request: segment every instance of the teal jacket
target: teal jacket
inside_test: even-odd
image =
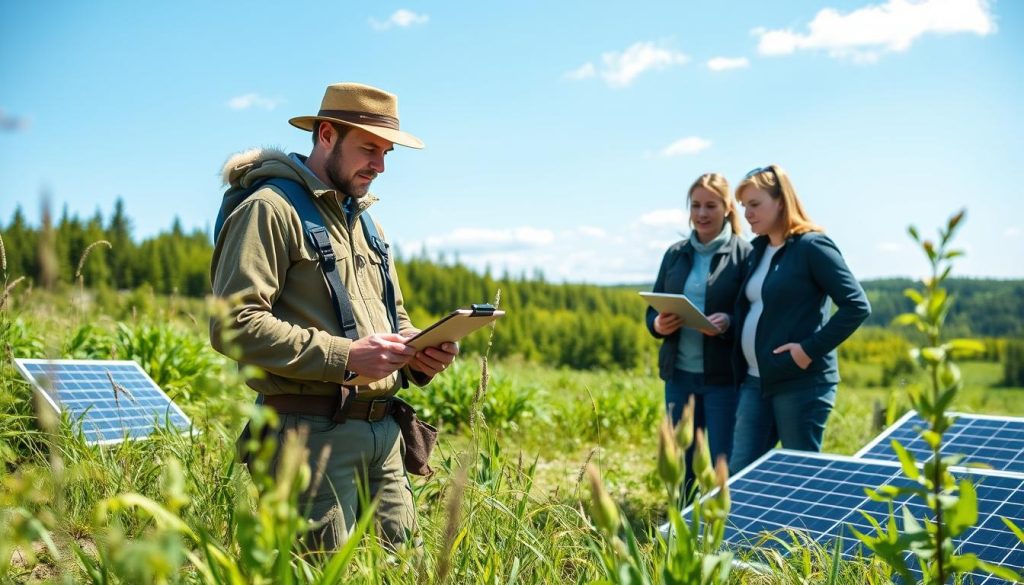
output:
[[[870,314],[871,309],[866,294],[847,266],[839,250],[831,239],[822,233],[812,232],[789,237],[773,258],[762,287],[763,311],[755,333],[755,347],[763,392],[769,395],[826,383],[839,383],[836,347],[856,330]],[[734,331],[740,332],[750,307],[744,292],[748,281],[764,254],[768,241],[765,235],[752,240],[753,250],[747,259],[746,275],[736,302]],[[798,342],[812,361],[806,370],[798,367],[788,352],[773,354],[774,349],[788,342]],[[745,379],[747,368],[737,333],[733,361],[738,380]],[[832,301],[838,309],[830,317]]]

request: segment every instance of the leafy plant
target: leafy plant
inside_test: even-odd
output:
[[[727,582],[732,568],[732,553],[722,549],[730,502],[725,458],[721,458],[713,467],[709,448],[700,428],[694,434],[693,419],[694,401],[691,397],[679,425],[674,429],[666,417],[661,425],[657,469],[666,491],[669,520],[664,534],[658,533],[656,563],[652,570],[633,530],[604,487],[596,467],[588,465],[587,473],[591,488],[590,512],[599,536],[594,547],[602,559],[607,581],[611,583],[666,583],[684,585],[707,585]],[[684,453],[694,440],[696,447],[693,463],[699,497],[695,498],[688,522],[679,510],[682,502],[681,491],[686,469]]]
[[[911,355],[917,365],[927,373],[930,383],[926,388],[908,387],[910,402],[928,425],[918,431],[931,450],[931,458],[920,467],[912,454],[897,441],[892,442],[907,482],[867,491],[872,499],[890,503],[889,519],[884,528],[867,513],[862,512],[875,529],[876,535],[866,535],[851,528],[857,537],[907,582],[916,582],[908,561],[912,561],[928,585],[945,585],[954,575],[979,570],[1013,581],[1021,578],[1013,570],[982,561],[973,554],[956,554],[954,540],[975,525],[978,519],[977,496],[972,480],[965,477],[957,479],[949,469],[963,460],[962,455],[942,455],[943,436],[956,420],[946,413],[962,385],[961,373],[952,358],[984,352],[984,344],[968,339],[943,340],[943,326],[954,300],[943,286],[952,269],[954,259],[962,255],[962,251],[950,249],[953,237],[964,216],[962,210],[949,219],[944,229],[940,228],[938,243],[921,239],[916,228],[911,226],[908,233],[925,253],[931,266],[931,276],[926,278],[922,290],[908,289],[904,293],[916,304],[913,312],[900,315],[894,320],[894,324],[913,327],[924,336],[926,345],[912,350]],[[917,499],[930,512],[927,517],[917,519],[906,503],[901,506],[902,528],[898,525],[892,505]]]

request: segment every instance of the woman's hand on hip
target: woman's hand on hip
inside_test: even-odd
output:
[[[654,322],[654,329],[659,335],[666,336],[673,334],[683,326],[683,319],[678,315],[670,313],[659,313]]]
[[[788,351],[796,365],[802,369],[806,370],[811,363],[811,359],[802,348],[801,344],[792,342],[781,345],[773,351],[774,355]]]

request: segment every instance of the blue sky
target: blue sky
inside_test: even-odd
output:
[[[925,261],[905,234],[911,222],[929,234],[960,206],[969,212],[958,242],[968,253],[955,269],[958,275],[1024,278],[1024,201],[1018,193],[1024,153],[1024,3],[1007,0],[846,0],[763,2],[532,2],[356,3],[166,2],[0,2],[0,223],[7,224],[17,204],[36,219],[43,190],[56,206],[88,218],[98,209],[108,217],[117,197],[123,198],[137,238],[168,229],[176,215],[186,227],[211,227],[220,201],[220,167],[231,153],[262,145],[308,153],[309,135],[286,124],[289,117],[315,113],[327,83],[358,80],[399,94],[402,127],[426,141],[425,151],[397,148],[372,190],[382,199],[373,212],[403,252],[445,253],[473,266],[518,274],[540,268],[549,279],[603,283],[652,281],[666,247],[686,233],[685,191],[703,171],[723,172],[734,185],[749,168],[775,162],[787,168],[811,216],[836,240],[855,273],[862,278],[925,274]]]

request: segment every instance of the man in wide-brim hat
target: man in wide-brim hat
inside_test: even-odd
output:
[[[211,323],[211,342],[217,350],[263,372],[246,383],[260,394],[261,402],[279,413],[282,428],[269,440],[282,440],[284,431],[307,427],[310,467],[324,475],[317,492],[302,494],[299,505],[315,520],[314,546],[332,550],[342,543],[361,513],[357,485],[364,486],[378,501],[377,513],[382,537],[391,545],[407,541],[415,530],[415,510],[406,472],[428,473],[430,432],[394,394],[409,381],[423,385],[451,364],[459,349],[452,342],[418,352],[404,342],[416,330],[409,319],[382,229],[366,211],[377,199],[368,192],[374,178],[385,170],[385,156],[396,144],[422,149],[421,140],[400,129],[396,96],[379,89],[354,82],[329,85],[316,115],[291,118],[290,124],[313,133],[313,148],[309,157],[260,148],[233,156],[224,167],[225,195],[218,221],[212,275],[214,293],[229,304],[228,316]],[[317,470],[319,459],[326,453],[326,465]]]

